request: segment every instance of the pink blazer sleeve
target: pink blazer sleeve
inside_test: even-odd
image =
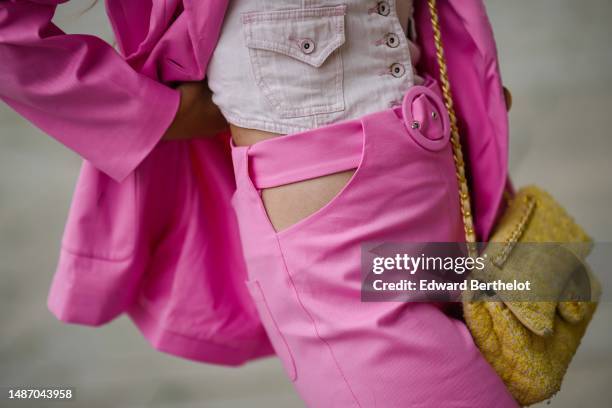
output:
[[[32,123],[80,155],[94,166],[119,182],[136,168],[157,143],[173,119],[179,104],[179,92],[135,71],[109,44],[94,36],[66,34],[51,22],[56,6],[67,0],[0,0],[0,98]]]

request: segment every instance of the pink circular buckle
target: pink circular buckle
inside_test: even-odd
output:
[[[450,120],[443,102],[439,95],[431,89],[423,86],[418,85],[410,88],[404,96],[401,109],[404,122],[408,132],[414,141],[426,150],[433,151],[437,151],[441,150],[447,146],[450,139]]]

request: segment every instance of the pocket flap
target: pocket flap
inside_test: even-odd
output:
[[[330,54],[345,42],[344,17],[346,13],[346,5],[335,6],[259,12],[249,12],[242,15],[243,28],[247,47],[281,53],[316,67],[321,66]]]

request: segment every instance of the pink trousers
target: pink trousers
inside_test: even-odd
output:
[[[417,242],[451,242],[463,240],[452,151],[450,147],[448,117],[434,82],[426,86],[415,86],[408,91],[401,106],[337,124],[267,140],[248,147],[234,147],[232,152],[237,184],[233,205],[237,214],[249,278],[246,283],[257,306],[262,322],[287,374],[309,407],[428,407],[514,407],[518,406],[502,382],[477,349],[464,323],[446,315],[439,306],[426,303],[360,302],[360,244],[370,241]],[[275,232],[260,198],[260,190],[355,168],[356,170],[346,186],[320,210],[280,232]]]

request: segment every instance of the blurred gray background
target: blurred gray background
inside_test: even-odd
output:
[[[216,408],[255,407],[303,407],[281,371],[281,365],[274,359],[253,363],[238,369],[223,368],[186,361],[153,351],[125,317],[99,329],[66,325],[56,322],[45,306],[47,292],[56,262],[61,234],[80,161],[78,157],[1,105],[0,118],[0,389],[7,386],[62,385],[76,387],[77,400],[65,405],[82,407],[197,407]],[[558,198],[598,241],[612,241],[612,136],[610,131],[612,114],[612,2],[608,0],[550,0],[528,1],[486,0],[499,47],[503,77],[515,97],[511,115],[511,172],[517,185],[534,182],[543,185]],[[570,368],[561,391],[551,402],[551,407],[612,407],[612,302],[602,304]],[[80,16],[89,2],[72,2],[58,10],[56,22],[68,32],[95,33],[113,42],[101,4]],[[0,406],[8,406],[3,398]]]

